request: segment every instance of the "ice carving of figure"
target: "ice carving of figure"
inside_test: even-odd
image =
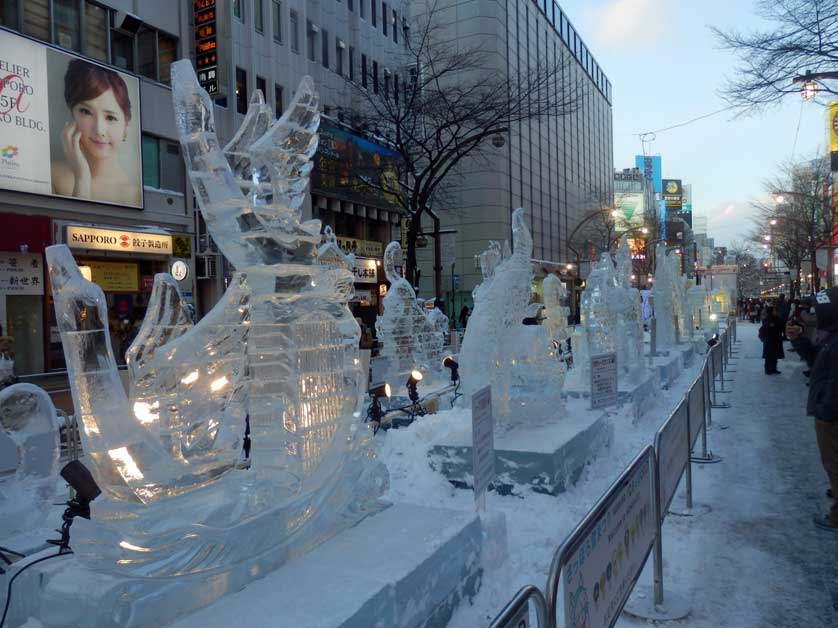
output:
[[[92,568],[134,578],[195,577],[195,587],[218,573],[217,583],[249,580],[310,549],[369,512],[386,485],[386,470],[372,459],[371,434],[359,417],[363,382],[358,351],[360,331],[347,305],[353,293],[354,277],[348,270],[319,262],[320,222],[299,220],[317,142],[318,100],[311,78],[304,77],[288,110],[277,121],[258,89],[236,136],[222,150],[215,133],[212,101],[200,86],[188,60],[172,64],[172,88],[177,124],[189,177],[210,233],[237,272],[224,296],[200,322],[192,326],[175,281],[168,275],[157,275],[145,320],[128,353],[130,398],[124,395],[107,330],[107,304],[101,289],[83,278],[66,245],[48,247],[47,259],[74,403],[82,426],[83,450],[103,495],[94,502],[92,519],[73,525],[73,547],[78,558]],[[252,469],[246,472],[237,469],[246,423],[253,442]],[[183,609],[206,604],[228,591],[221,584],[193,599],[183,596]]]
[[[497,423],[504,424],[510,420],[512,385],[511,360],[517,327],[522,324],[531,295],[531,282],[533,274],[531,263],[532,239],[524,219],[524,209],[518,208],[512,214],[512,228],[515,251],[502,258],[500,246],[495,242],[490,243],[489,248],[479,257],[484,280],[473,292],[474,307],[468,323],[460,354],[460,373],[465,403],[470,403],[470,396],[488,384],[492,386],[493,411]]]
[[[674,307],[675,281],[672,271],[672,265],[668,258],[665,245],[660,242],[656,247],[655,270],[652,295],[654,302],[656,333],[656,341],[658,350],[663,349],[668,349],[674,346],[676,340],[674,322],[675,311]]]
[[[426,315],[434,332],[442,335],[442,345],[434,343],[432,350],[439,349],[439,356],[430,355],[431,359],[437,359],[441,363],[442,355],[446,340],[450,330],[450,325],[449,318],[437,306]]]
[[[618,304],[615,300],[617,285],[613,264],[609,253],[603,253],[600,260],[594,267],[586,280],[586,286],[580,301],[580,326],[585,339],[582,356],[574,344],[574,381],[577,386],[588,386],[590,376],[590,358],[594,356],[618,351],[617,328]],[[618,369],[621,367],[618,355]],[[585,359],[577,362],[577,357]]]
[[[626,374],[630,375],[641,369],[645,369],[643,358],[643,322],[640,292],[632,286],[632,261],[628,243],[628,236],[624,234],[621,239],[616,255],[616,274],[617,286],[615,302],[618,308],[617,318],[618,364],[621,371]]]
[[[0,514],[0,539],[22,532],[29,532],[42,526],[55,496],[59,450],[59,432],[55,409],[47,393],[39,387],[26,383],[17,383],[0,390]]]
[[[549,338],[555,348],[563,352],[565,348],[566,341],[569,337],[568,326],[568,317],[570,313],[567,290],[563,282],[555,274],[548,274],[543,281],[543,294],[545,314],[546,319],[544,325],[548,331]]]
[[[692,320],[694,328],[698,329],[702,329],[708,321],[709,312],[707,306],[707,294],[705,286],[701,285],[693,285],[687,289],[687,298],[692,315]]]
[[[377,336],[382,345],[380,356],[388,360],[389,376],[407,379],[408,372],[417,368],[425,374],[429,372],[437,373],[441,371],[442,350],[444,345],[444,332],[436,327],[419,304],[413,287],[395,268],[401,265],[402,253],[400,243],[394,241],[387,245],[384,254],[383,265],[386,276],[391,285],[383,300],[384,312],[376,321]]]

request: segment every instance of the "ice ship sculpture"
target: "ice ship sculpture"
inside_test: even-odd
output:
[[[319,220],[300,222],[300,212],[318,139],[318,98],[311,79],[304,77],[288,110],[277,121],[259,91],[255,92],[242,126],[223,150],[215,134],[212,101],[199,84],[188,60],[172,65],[172,89],[178,128],[191,182],[209,231],[237,272],[223,298],[200,322],[192,326],[173,278],[157,275],[144,323],[128,352],[130,398],[123,391],[110,343],[105,297],[100,288],[84,279],[65,245],[46,249],[57,316],[86,458],[104,494],[93,503],[92,519],[74,524],[72,542],[76,557],[90,568],[127,579],[138,598],[150,582],[164,577],[169,584],[186,580],[175,614],[203,605],[317,545],[378,507],[376,499],[387,485],[386,470],[373,460],[370,436],[359,415],[364,377],[358,357],[359,329],[347,305],[353,291],[353,276],[347,269],[320,263],[317,254],[321,240]],[[251,469],[240,469],[244,438],[248,426],[252,442]]]
[[[618,308],[617,319],[618,363],[621,372],[630,377],[638,371],[644,369],[643,350],[643,327],[641,298],[638,290],[632,287],[632,261],[628,243],[628,236],[623,234],[616,255],[616,276],[617,286],[615,302]]]
[[[668,258],[665,245],[661,242],[656,246],[655,267],[653,290],[657,350],[668,349],[674,346],[676,340],[674,322],[675,311],[674,306],[675,284],[676,277],[672,274],[672,265]]]
[[[531,295],[532,268],[531,264],[532,238],[525,224],[523,208],[518,208],[512,214],[512,229],[514,241],[514,252],[504,257],[498,244],[493,241],[479,259],[484,280],[473,292],[474,308],[468,322],[459,360],[464,403],[469,403],[472,395],[487,384],[492,386],[493,412],[497,423],[508,423],[510,419],[512,388],[512,358],[515,344],[518,340],[517,330],[522,324]]]
[[[441,371],[442,350],[444,345],[444,332],[435,326],[418,302],[413,287],[395,268],[401,265],[401,245],[394,241],[386,246],[383,262],[385,274],[391,285],[383,300],[384,312],[376,321],[377,336],[382,345],[380,356],[388,360],[388,377],[406,379],[409,372],[417,368],[426,375],[430,372],[437,373]]]
[[[0,540],[17,533],[36,529],[44,525],[48,510],[55,497],[59,451],[58,423],[55,409],[47,393],[39,387],[26,383],[18,383],[0,390],[0,514]]]

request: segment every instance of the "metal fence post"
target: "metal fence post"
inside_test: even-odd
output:
[[[548,617],[548,609],[546,600],[540,589],[533,585],[526,585],[517,592],[510,602],[506,605],[489,625],[488,628],[518,628],[518,625],[510,623],[517,619],[520,613],[529,607],[528,603],[530,599],[534,600],[538,628],[547,628],[553,626],[553,620]],[[525,626],[530,626],[528,619]]]
[[[690,398],[689,400],[690,392],[686,394],[687,400],[687,442],[688,454],[690,458],[686,466],[685,472],[686,496],[686,507],[688,511],[693,509],[692,472],[691,474],[691,454],[692,450],[691,433],[691,427],[693,419],[691,409]],[[704,388],[703,374],[702,376],[702,397]]]
[[[708,451],[707,442],[707,428],[711,423],[705,420],[701,432],[701,456],[691,456],[691,462],[703,464],[711,464],[720,462],[722,458]],[[705,407],[708,417],[712,414],[710,408],[730,408],[729,404],[722,404],[720,405],[715,403],[715,378],[713,378],[713,396],[714,402],[710,404],[705,403],[708,399],[709,395],[704,396]],[[713,357],[712,352],[719,349],[718,345],[713,348],[705,365],[705,369],[708,375],[709,380],[709,369],[713,368]],[[709,386],[704,390],[709,392]]]

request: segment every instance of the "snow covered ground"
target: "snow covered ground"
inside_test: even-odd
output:
[[[713,412],[715,425],[708,435],[711,450],[725,458],[720,464],[693,467],[695,504],[710,506],[711,512],[688,518],[670,515],[664,524],[664,585],[692,601],[693,614],[678,625],[749,627],[838,627],[838,536],[815,529],[810,516],[826,507],[824,474],[820,467],[811,419],[804,417],[806,386],[796,354],[789,353],[781,376],[767,377],[762,374],[761,348],[754,325],[740,324],[737,358],[731,363],[734,393],[723,396],[733,407]],[[574,487],[557,497],[526,492],[519,496],[488,495],[487,511],[505,513],[508,536],[508,559],[485,575],[482,589],[470,605],[461,605],[450,624],[451,628],[470,628],[487,624],[523,584],[532,583],[543,589],[553,552],[638,451],[652,440],[654,433],[675,406],[699,367],[695,365],[684,373],[671,390],[659,393],[655,408],[635,425],[622,420],[615,425],[615,445],[592,465]],[[467,419],[462,412],[456,410],[422,418],[408,429],[388,431],[380,440],[379,453],[391,473],[391,489],[385,497],[393,501],[462,509],[473,508],[473,493],[455,489],[428,467],[427,454],[433,435]],[[644,623],[624,616],[617,626],[638,626]],[[651,584],[650,560],[639,584]],[[674,499],[672,509],[684,509],[682,492]]]

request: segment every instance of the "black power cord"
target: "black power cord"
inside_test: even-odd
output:
[[[59,549],[58,553],[45,556],[26,564],[15,573],[9,581],[7,589],[7,594],[4,608],[2,616],[0,619],[0,628],[4,627],[10,605],[13,582],[28,568],[34,565],[47,560],[58,557],[73,554],[72,550],[67,550]]]

